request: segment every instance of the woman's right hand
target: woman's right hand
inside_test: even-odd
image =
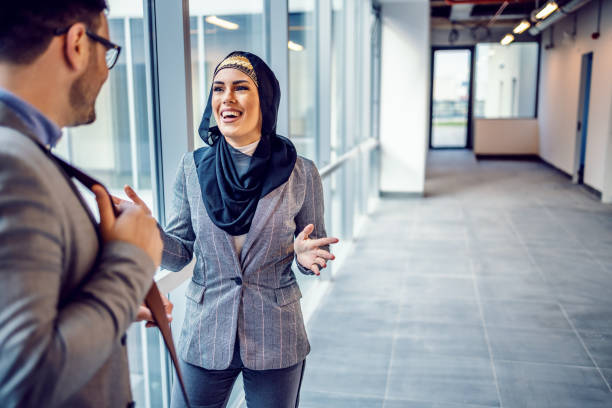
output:
[[[156,268],[160,265],[162,256],[163,244],[156,221],[152,216],[148,207],[125,201],[112,197],[112,202],[105,188],[99,185],[94,185],[92,189],[96,197],[99,209],[100,219],[100,230],[103,242],[122,241],[129,243],[138,247],[147,253],[153,262]],[[115,217],[115,211],[118,210],[119,215]],[[115,204],[115,210],[113,208]]]
[[[148,216],[149,215],[153,214],[146,204],[136,193],[131,186],[127,185],[124,186],[124,191],[128,197],[132,200],[133,204],[136,204],[147,212]],[[121,202],[125,202],[125,200],[121,200],[120,198],[114,197],[113,198],[116,204],[120,204]],[[116,201],[118,200],[119,202]]]

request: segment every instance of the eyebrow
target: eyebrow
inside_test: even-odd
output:
[[[237,80],[232,82],[233,86],[234,85],[242,83],[248,83],[248,81],[246,80]],[[225,83],[221,81],[214,81],[214,84],[225,85]]]

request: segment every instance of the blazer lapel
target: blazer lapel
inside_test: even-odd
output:
[[[250,248],[251,248],[255,240],[265,226],[266,222],[270,218],[270,214],[276,206],[281,197],[287,183],[285,183],[269,193],[259,200],[254,216],[243,247],[241,252],[239,255],[240,259],[240,263],[242,266]]]

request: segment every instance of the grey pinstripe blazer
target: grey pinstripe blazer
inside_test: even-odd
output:
[[[128,360],[123,335],[131,323],[150,285],[155,269],[153,262],[144,251],[129,243],[116,241],[101,245],[87,207],[74,186],[55,163],[40,150],[37,139],[11,110],[0,103],[0,289],[0,407],[127,407],[131,400]]]
[[[323,215],[323,195],[320,177],[314,163],[299,156],[293,171],[287,182],[268,194],[259,201],[250,230],[240,254],[236,252],[232,237],[212,223],[205,209],[192,153],[186,153],[178,170],[175,184],[174,213],[163,236],[164,244],[162,267],[176,271],[188,264],[195,252],[196,262],[193,278],[188,287],[186,315],[179,341],[179,351],[182,358],[189,363],[208,369],[226,369],[231,362],[237,333],[240,343],[241,358],[246,368],[258,370],[277,369],[292,366],[303,360],[310,350],[300,305],[301,293],[291,266],[294,257],[293,238],[310,222],[316,226],[311,238],[326,237]],[[312,272],[300,267],[301,272],[308,274]]]

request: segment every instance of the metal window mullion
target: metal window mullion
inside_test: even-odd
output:
[[[317,51],[318,55],[317,60],[317,97],[318,123],[316,139],[317,141],[317,166],[322,167],[330,163],[331,159],[331,77],[330,62],[332,58],[332,43],[331,39],[332,35],[332,7],[331,0],[320,0],[317,5]]]
[[[288,0],[265,0],[265,10],[264,23],[266,27],[266,41],[267,45],[266,54],[269,57],[267,61],[279,82],[281,93],[281,98],[277,121],[277,132],[282,135],[289,136],[289,67],[288,42],[289,37],[288,30]]]
[[[158,342],[160,358],[160,370],[161,374],[162,394],[162,403],[163,408],[168,408],[170,405],[171,392],[170,385],[171,384],[169,376],[171,374],[171,370],[173,370],[171,361],[169,353],[166,352],[165,344],[162,336],[158,334]]]
[[[155,6],[155,22],[157,35],[154,39],[157,52],[157,78],[159,113],[161,160],[161,171],[163,179],[164,203],[166,209],[170,208],[173,195],[172,188],[176,170],[183,155],[188,151],[193,149],[193,107],[192,94],[190,30],[189,21],[189,0],[174,1],[170,2],[162,0],[150,0]]]
[[[182,156],[193,147],[193,103],[192,98],[190,30],[189,23],[189,1],[147,0],[145,10],[145,52],[148,63],[147,76],[147,101],[149,109],[149,129],[152,135],[151,157],[154,164],[153,179],[158,219],[163,227],[166,223],[168,210],[173,197],[172,189],[176,171]],[[168,406],[170,395],[170,380],[172,376],[171,365],[163,363],[167,358],[161,362],[162,378],[162,395],[164,406]],[[143,340],[143,355],[146,362],[148,353]],[[146,381],[148,385],[149,366],[145,365]],[[143,339],[147,336],[143,329]],[[162,353],[166,354],[165,350],[158,350]],[[151,398],[147,389],[147,398]],[[150,406],[150,399],[145,406]]]
[[[147,408],[151,407],[150,384],[148,357],[147,330],[144,324],[138,323],[140,332],[141,342],[142,365],[143,371],[143,375],[144,397],[145,398],[144,405]]]
[[[355,61],[355,42],[348,40],[353,38],[355,26],[354,25],[354,11],[355,3],[352,1],[345,0],[343,17],[344,23],[344,62],[341,66],[344,72],[342,85],[344,89],[343,96],[343,108],[344,114],[342,119],[344,123],[343,142],[343,152],[348,152],[354,145],[355,119],[355,98],[354,85],[355,71],[354,67]],[[354,160],[351,160],[344,165],[344,169],[341,172],[341,192],[343,211],[343,234],[346,239],[352,239],[353,234],[354,214],[354,205],[353,201],[354,197]]]
[[[161,152],[161,134],[159,120],[159,90],[157,84],[158,69],[157,68],[157,56],[155,12],[155,2],[152,0],[147,0],[143,7],[144,39],[146,68],[145,73],[146,85],[147,121],[150,146],[149,150],[151,166],[151,182],[153,193],[154,213],[162,226],[165,225],[164,186],[163,174],[161,166],[162,157]]]
[[[135,95],[134,86],[135,88],[133,67],[134,63],[133,58],[133,54],[130,18],[125,16],[124,20],[125,49],[126,55],[126,73],[128,105],[129,132],[130,142],[131,167],[132,171],[132,181],[133,187],[137,190],[140,188],[138,170],[138,150],[135,111]]]
[[[205,63],[205,33],[204,16],[197,16],[197,38],[198,60],[198,73],[200,78],[199,83],[199,90],[201,98],[199,99],[200,106],[204,107],[207,102],[207,93]]]
[[[317,123],[315,139],[316,159],[317,166],[321,169],[331,162],[331,76],[330,63],[332,56],[332,7],[331,0],[318,0],[315,7],[316,17],[316,49],[317,54],[316,95]],[[331,177],[322,179],[325,208],[325,223],[328,227],[328,234],[332,225],[332,190]],[[333,275],[333,262],[330,266],[330,273],[326,275],[328,280]]]

